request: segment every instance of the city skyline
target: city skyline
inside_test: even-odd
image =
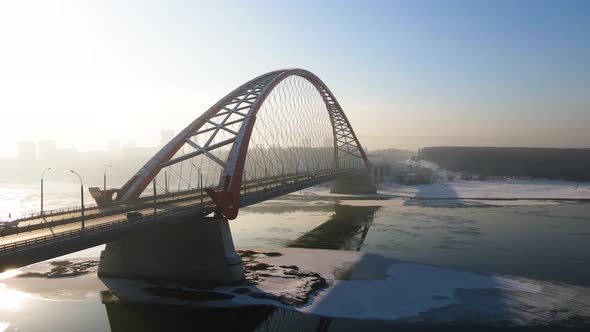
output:
[[[79,153],[86,153],[110,151],[114,151],[124,149],[132,149],[137,148],[141,149],[150,148],[155,148],[163,146],[173,137],[175,132],[169,129],[160,130],[160,140],[159,144],[143,145],[139,145],[134,141],[129,141],[125,142],[117,139],[110,139],[104,142],[103,145],[88,149],[81,148],[77,148],[66,142],[62,142],[49,138],[37,140],[23,140],[16,142],[14,154],[0,155],[0,158],[13,159],[22,159],[37,160],[48,159],[52,157],[52,153],[60,152]]]

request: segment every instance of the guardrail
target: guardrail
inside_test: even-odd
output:
[[[177,207],[162,214],[147,214],[141,219],[131,221],[125,218],[120,219],[96,225],[86,226],[84,232],[80,229],[70,230],[51,235],[47,235],[0,245],[0,256],[11,254],[22,249],[30,249],[36,247],[62,242],[71,239],[81,238],[120,228],[123,224],[133,226],[153,222],[159,218],[171,217],[175,215],[180,215],[190,210],[206,208],[213,208],[213,203],[209,200],[208,204],[203,206],[197,206]],[[295,190],[324,182],[339,176],[353,175],[360,170],[346,169],[345,170],[329,171],[324,171],[313,173],[300,174],[293,176],[278,178],[274,177],[273,180],[281,180],[267,182],[259,180],[252,181],[245,188],[255,189],[249,192],[245,191],[244,200],[245,206],[276,196],[282,195]],[[150,206],[146,204],[145,208]]]
[[[47,210],[42,213],[39,211],[37,212],[27,213],[15,219],[14,221],[19,222],[30,220],[57,216],[62,214],[75,213],[81,213],[81,205],[69,207]],[[280,175],[252,180],[246,181],[245,179],[244,183],[264,182],[265,181],[284,178],[295,177],[303,177],[310,174],[325,173],[335,173],[340,171],[338,170],[328,169],[330,170],[326,170],[311,172],[300,172],[292,174],[286,177]],[[192,195],[200,196],[202,189],[192,189],[189,190],[158,195],[158,196],[162,202],[169,201],[179,196]],[[88,212],[101,208],[96,203],[85,205],[85,211]],[[148,202],[153,196],[143,196],[138,199],[142,202]],[[114,204],[101,207],[106,209],[119,207],[118,205]],[[120,209],[124,211],[124,207]]]
[[[15,221],[20,222],[37,219],[57,216],[62,214],[75,213],[81,213],[81,205],[76,205],[76,206],[46,210],[41,213],[40,211],[34,212],[29,212],[22,215],[14,220]],[[168,193],[159,195],[159,197],[164,200],[192,193],[200,192],[200,189],[190,189],[190,190],[172,193]],[[93,210],[104,208],[106,209],[111,208],[115,208],[120,207],[116,204],[109,204],[102,206],[98,206],[95,202],[90,204],[85,204],[84,210],[87,212]],[[148,201],[153,197],[151,196],[141,196],[139,199],[141,202]]]
[[[78,212],[81,212],[81,206],[72,206],[74,207],[61,208],[44,211],[41,215],[41,212],[26,213],[22,215],[14,220],[19,222],[46,217],[51,217],[62,214]],[[85,205],[85,211],[95,209],[99,207],[95,204]]]
[[[55,234],[37,237],[30,239],[19,241],[13,243],[0,245],[0,256],[17,251],[21,248],[26,247],[33,247],[37,244],[43,243],[44,246],[50,242],[59,242],[65,239],[78,238],[84,236],[81,234],[86,234],[108,228],[112,228],[113,225],[117,225],[127,221],[127,219],[121,219],[112,222],[96,225],[86,227],[83,233],[81,229],[79,229],[66,231]]]
[[[183,207],[174,209],[164,214],[157,214],[154,218],[153,214],[145,215],[142,219],[134,220],[129,220],[124,218],[96,225],[86,226],[84,232],[79,228],[74,230],[70,230],[50,235],[41,236],[30,239],[22,240],[7,244],[0,245],[0,256],[15,252],[23,248],[30,248],[39,245],[46,245],[63,241],[68,239],[81,238],[94,235],[98,232],[102,232],[118,228],[118,226],[125,224],[126,225],[134,226],[155,221],[158,218],[170,217],[177,214],[180,214],[186,210],[195,209],[192,205],[191,207]],[[202,208],[198,206],[199,210]]]
[[[359,169],[346,169],[330,170],[332,169],[310,172],[300,172],[283,176],[273,176],[265,178],[244,181],[241,191],[243,195],[261,188],[265,190],[280,183],[316,177],[329,176],[335,177],[345,175],[359,171]],[[87,211],[85,220],[90,220],[120,213],[124,213],[132,210],[145,208],[151,206],[153,197],[145,196],[139,201],[132,205],[112,205],[101,208],[99,213]],[[45,228],[58,226],[70,223],[78,222],[82,220],[81,216],[74,216],[67,218],[62,218],[58,220],[52,220],[41,223],[10,228],[5,229],[0,233],[0,237],[18,234]],[[208,195],[200,190],[189,190],[170,194],[158,195],[157,200],[160,204],[179,202],[194,199],[198,199],[202,196],[207,197],[208,201]],[[65,209],[59,210],[72,213],[76,212],[80,212],[79,207]],[[43,217],[49,217],[45,213]],[[60,215],[55,213],[54,217]]]

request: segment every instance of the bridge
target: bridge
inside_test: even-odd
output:
[[[94,206],[44,212],[23,218],[17,227],[4,230],[0,237],[0,271],[30,264],[106,243],[106,247],[101,256],[99,275],[107,276],[231,282],[244,277],[240,258],[235,252],[228,221],[236,218],[241,208],[322,183],[331,182],[331,191],[337,193],[374,193],[369,161],[342,108],[329,88],[313,73],[300,69],[287,69],[267,73],[250,80],[225,96],[190,124],[163,147],[120,188],[88,188],[96,202]],[[129,211],[138,211],[144,215],[139,218],[126,218]]]

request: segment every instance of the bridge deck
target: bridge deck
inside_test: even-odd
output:
[[[81,230],[81,219],[79,214],[56,220],[46,220],[40,219],[23,227],[18,227],[13,233],[0,237],[0,271],[25,265],[48,259],[116,240],[134,231],[157,224],[186,221],[209,214],[216,209],[209,197],[195,190],[187,192],[156,197],[156,215],[154,216],[153,197],[147,197],[134,205],[109,207],[105,209],[99,209],[85,217],[85,232]],[[305,188],[332,180],[339,177],[355,175],[363,171],[358,169],[343,169],[294,174],[289,176],[266,178],[244,183],[242,187],[241,206],[243,207],[251,205]],[[144,213],[144,219],[133,221],[127,220],[126,213],[132,209]]]

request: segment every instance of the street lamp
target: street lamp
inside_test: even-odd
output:
[[[198,171],[198,181],[200,194],[200,198],[201,208],[203,207],[203,189],[202,176],[201,169],[200,167],[196,167]]]
[[[44,190],[43,178],[46,172],[47,172],[53,169],[51,168],[47,168],[42,172],[41,179],[41,207],[40,212],[42,218],[43,216],[43,212],[44,208],[43,204]]]
[[[74,173],[79,179],[80,180],[81,188],[81,215],[82,219],[81,230],[82,235],[83,235],[85,230],[84,205],[84,190],[82,177],[76,172],[74,170],[70,170],[70,172]]]
[[[198,172],[198,185],[200,193],[200,202],[202,208],[203,206],[203,174],[209,174],[209,172],[202,172],[201,168],[197,166],[194,166],[197,168]]]
[[[106,205],[107,200],[106,189],[106,184],[107,180],[106,175],[107,170],[113,166],[111,165],[110,165],[106,167],[103,173],[103,200]]]
[[[154,178],[152,182],[153,182],[153,204],[154,206],[153,219],[156,220],[157,214],[157,201],[156,184],[156,179]]]
[[[164,179],[165,184],[164,185],[165,194],[168,194],[169,193],[168,182],[168,169],[167,167],[164,171],[165,181]]]

